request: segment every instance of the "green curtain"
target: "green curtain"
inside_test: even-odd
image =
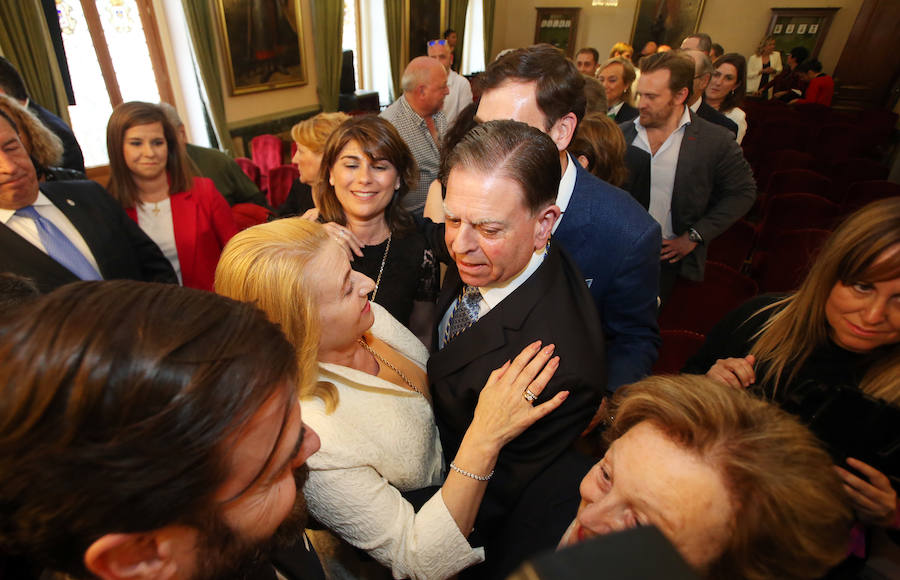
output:
[[[402,43],[403,36],[402,32],[403,28],[404,0],[384,0],[387,33],[389,48],[389,55],[393,88],[393,98],[396,99],[402,94],[400,84],[405,65],[402,61],[403,50]]]
[[[318,81],[318,93],[320,105],[323,111],[336,111],[339,103],[340,81],[342,58],[342,43],[343,3],[336,0],[312,0],[313,18],[313,29],[318,32],[314,35],[315,58]]]
[[[70,123],[68,113],[68,104],[57,60],[53,51],[48,28],[43,11],[38,0],[22,0],[18,2],[0,2],[0,45],[4,54],[20,73],[27,87],[30,96],[34,101]]]
[[[486,66],[491,62],[494,21],[495,8],[496,0],[483,0],[483,17],[484,49],[485,53],[484,60]]]
[[[206,91],[211,121],[215,127],[220,148],[233,152],[233,144],[226,120],[224,101],[224,92],[217,57],[220,49],[214,33],[217,28],[215,14],[208,0],[181,0],[189,30],[200,75]]]
[[[455,70],[461,71],[463,52],[463,48],[467,7],[468,5],[468,0],[450,0],[449,28],[455,29],[457,36],[457,40],[455,58]]]

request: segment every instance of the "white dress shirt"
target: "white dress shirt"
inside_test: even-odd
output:
[[[566,210],[573,194],[577,172],[574,164],[578,162],[567,152],[567,162],[566,169],[563,171],[558,189],[556,204],[560,209],[561,215],[556,221],[552,229],[552,233],[555,233],[565,215]]]
[[[56,206],[41,191],[32,205],[41,216],[51,221],[69,240],[88,261],[95,270],[100,274],[100,269],[89,247],[77,229],[60,209]],[[5,209],[0,209],[0,221],[21,237],[45,253],[49,255],[40,238],[35,221],[30,218],[15,215],[15,210]],[[66,201],[74,205],[74,202]]]
[[[473,102],[473,97],[469,80],[450,69],[448,76],[448,86],[449,92],[444,101],[442,112],[446,117],[448,126],[454,122],[461,110]]]
[[[649,213],[661,226],[663,239],[671,239],[675,237],[672,221],[671,205],[679,154],[686,126],[690,123],[690,113],[686,105],[677,127],[653,155],[646,130],[639,122],[639,117],[634,119],[637,135],[633,144],[651,155],[651,180]]]
[[[136,206],[138,225],[159,247],[172,266],[177,276],[179,284],[183,284],[176,244],[171,203],[171,198],[167,197],[164,201],[153,203],[145,203]]]

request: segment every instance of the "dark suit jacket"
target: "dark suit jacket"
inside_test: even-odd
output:
[[[649,153],[633,145],[628,145],[625,155],[625,163],[628,169],[628,177],[621,187],[627,192],[646,209],[649,209],[651,179],[650,164],[651,159]]]
[[[85,168],[83,154],[71,128],[59,117],[36,103],[29,101],[28,108],[33,113],[55,134],[61,139],[63,146],[63,158],[60,166],[71,169],[85,173]]]
[[[615,116],[614,121],[619,124],[632,120],[640,115],[638,109],[632,106],[627,103],[623,103],[623,105]]]
[[[696,114],[707,121],[725,128],[732,132],[736,139],[738,132],[738,125],[719,111],[706,104],[705,101],[702,101],[697,110]]]
[[[583,275],[600,316],[606,341],[608,376],[608,389],[612,390],[648,375],[655,360],[660,340],[656,320],[661,238],[660,227],[640,205],[624,191],[596,178],[575,162],[576,180],[572,196],[554,236],[571,255]]]
[[[147,281],[177,283],[177,278],[170,264],[156,244],[129,218],[114,199],[95,182],[85,180],[43,183],[41,189],[51,202],[63,212],[81,234],[98,264],[103,279],[129,279]],[[0,223],[0,245],[3,249],[0,259],[0,271],[8,271],[33,279],[42,292],[48,292],[64,284],[79,280],[74,274],[4,225]]]
[[[490,373],[535,340],[555,344],[561,365],[535,404],[543,403],[563,389],[571,392],[567,400],[555,411],[535,424],[503,449],[483,500],[475,527],[485,541],[487,564],[491,571],[485,577],[504,578],[495,565],[509,571],[537,550],[554,548],[577,510],[579,483],[592,462],[573,459],[571,447],[599,407],[605,387],[604,341],[597,314],[582,277],[561,244],[554,241],[542,264],[530,278],[477,322],[430,357],[427,368],[438,426],[447,462],[453,459],[472,418],[478,397]],[[450,264],[437,305],[439,316],[446,312],[463,287],[456,267]],[[508,541],[510,537],[525,528],[534,530],[524,540]],[[519,502],[522,497],[540,497],[540,501]]]
[[[742,150],[729,132],[700,118],[691,111],[691,122],[686,127],[679,154],[674,183],[671,209],[674,233],[679,236],[693,226],[705,241],[681,261],[680,275],[688,279],[699,281],[703,279],[707,247],[710,242],[748,212],[756,198],[756,186],[750,166],[744,158]],[[627,143],[632,144],[637,135],[637,130],[633,123],[620,124]]]

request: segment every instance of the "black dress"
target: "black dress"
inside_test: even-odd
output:
[[[781,299],[782,295],[768,294],[754,297],[727,315],[711,330],[704,344],[696,354],[688,360],[682,372],[692,374],[704,374],[720,359],[746,356],[755,342],[753,336],[778,309],[774,309],[754,316],[756,311]],[[842,349],[829,338],[826,343],[813,350],[790,383],[784,384],[773,394],[773,384],[756,384],[754,389],[767,398],[780,402],[792,386],[814,381],[828,386],[858,386],[873,363],[879,359],[879,352],[858,353]],[[756,367],[756,378],[762,377],[764,369]]]
[[[414,301],[434,302],[437,296],[439,280],[438,269],[434,256],[423,235],[416,231],[401,237],[396,234],[391,237],[391,244],[386,257],[387,239],[380,244],[363,247],[363,257],[356,257],[351,264],[354,270],[364,274],[377,282],[383,259],[384,267],[374,301],[385,308],[403,325],[409,327]]]
[[[276,217],[280,218],[298,216],[302,216],[306,211],[315,207],[310,186],[299,181],[299,179],[295,179],[284,203],[276,209]]]

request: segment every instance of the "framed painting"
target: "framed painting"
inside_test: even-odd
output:
[[[808,49],[811,58],[817,58],[834,15],[838,8],[794,8],[790,9],[774,8],[765,35],[774,35],[776,42],[776,50],[785,53],[798,46],[802,46]]]
[[[580,8],[537,8],[537,15],[535,29],[535,43],[548,43],[564,51],[567,56],[574,59],[575,45]]]
[[[667,45],[673,48],[678,48],[685,37],[697,31],[705,0],[638,0],[638,7],[635,13],[635,18],[632,31],[632,44],[637,55],[648,41],[652,41],[659,45]]]
[[[307,84],[304,62],[301,11],[299,0],[217,0],[225,63],[232,96]]]

